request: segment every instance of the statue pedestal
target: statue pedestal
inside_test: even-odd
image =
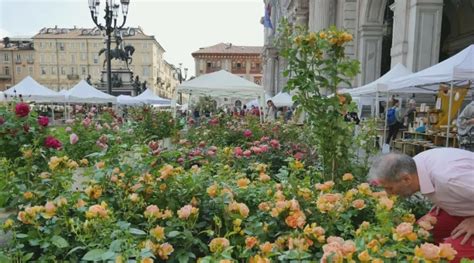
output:
[[[111,69],[112,91],[112,95],[116,96],[121,95],[137,96],[134,86],[133,88],[133,72],[128,69]],[[102,70],[101,78],[100,83],[98,86],[99,90],[107,93],[107,87],[108,89],[107,80],[107,70]]]

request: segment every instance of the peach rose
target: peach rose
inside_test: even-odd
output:
[[[345,181],[351,181],[355,178],[354,177],[351,173],[347,173],[343,175],[342,180]]]
[[[455,251],[451,244],[444,243],[440,243],[442,244],[439,244],[440,251],[439,254],[441,258],[445,258],[450,261],[454,259],[457,253],[456,249]]]
[[[237,182],[238,187],[243,189],[247,189],[248,186],[250,182],[251,181],[247,178],[240,178],[242,179],[238,179]]]
[[[228,239],[224,238],[215,238],[213,239],[212,239],[209,245],[211,253],[212,252],[221,252],[231,245]]]
[[[286,224],[290,227],[293,228],[303,228],[306,222],[306,217],[304,213],[302,211],[298,210],[298,211],[291,212],[289,216],[285,219]]]
[[[439,247],[433,244],[429,243],[425,243],[421,245],[419,249],[420,249],[423,258],[424,258],[427,260],[431,260],[436,261],[440,259],[440,253],[441,251]]]
[[[352,206],[357,209],[360,210],[361,210],[366,207],[365,202],[365,201],[361,199],[356,199],[358,200],[354,200],[352,203]]]

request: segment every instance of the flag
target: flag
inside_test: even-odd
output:
[[[269,28],[273,29],[273,26],[271,20],[271,7],[270,3],[266,5],[265,11],[265,15],[263,20],[263,24],[265,28]]]

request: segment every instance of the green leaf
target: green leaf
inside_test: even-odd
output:
[[[94,249],[88,252],[83,256],[82,260],[89,261],[96,261],[101,260],[103,254],[106,253],[106,250],[102,249]]]
[[[32,258],[34,254],[35,253],[29,253],[23,256],[23,261],[26,262]]]
[[[16,235],[16,238],[20,238],[20,239],[28,237],[28,235],[26,234],[20,233]]]
[[[138,235],[147,235],[145,234],[147,233],[142,230],[135,228],[130,228],[130,230],[129,230],[131,234]]]
[[[172,231],[168,233],[167,236],[171,238],[175,237],[181,234],[181,232],[177,231]]]
[[[56,236],[56,235],[51,238],[51,241],[56,247],[61,248],[65,248],[69,246],[69,243],[63,238],[59,236]]]
[[[103,254],[101,258],[103,259],[101,260],[107,261],[107,260],[115,258],[116,254],[115,253],[111,251],[107,251],[107,252]]]
[[[119,252],[121,248],[122,242],[122,240],[115,240],[111,243],[110,248],[110,250],[115,252]]]
[[[83,246],[79,246],[77,247],[76,247],[70,250],[66,255],[67,256],[79,250],[83,250],[87,248]]]

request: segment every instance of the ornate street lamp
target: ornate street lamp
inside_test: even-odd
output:
[[[183,78],[182,71],[182,63],[179,63],[179,68],[175,68],[175,76],[177,80],[178,80],[180,84],[187,79],[187,74],[188,68],[184,68],[184,76]],[[182,93],[178,94],[180,95],[179,100],[179,104],[182,104]]]
[[[117,27],[117,22],[119,9],[120,5],[118,4],[116,0],[105,0],[105,14],[104,18],[105,22],[105,26],[98,22],[99,8],[101,0],[89,0],[89,6],[91,14],[92,19],[95,24],[101,31],[105,31],[107,37],[106,41],[107,57],[107,90],[109,94],[112,94],[111,67],[111,56],[110,52],[111,48],[111,36],[117,29],[121,29],[125,24],[127,16],[130,0],[120,0],[121,6],[122,6],[123,22],[120,26]]]

